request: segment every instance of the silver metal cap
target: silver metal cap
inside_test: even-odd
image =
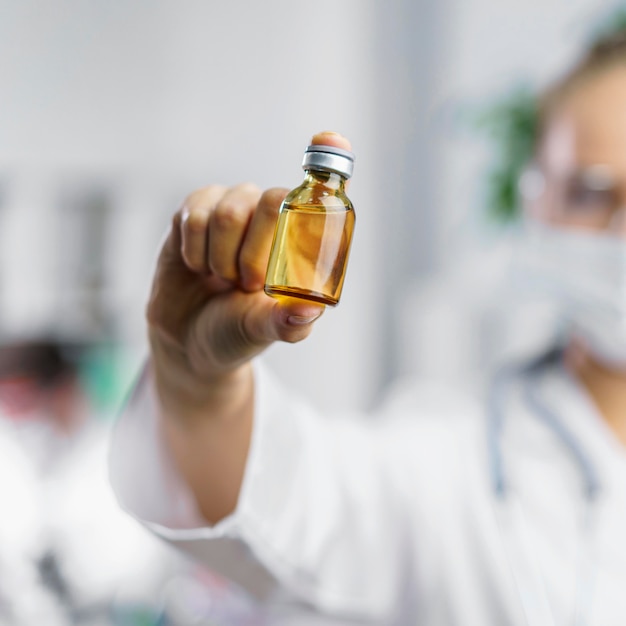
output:
[[[353,171],[355,156],[352,152],[331,146],[321,145],[309,145],[305,152],[302,164],[303,169],[338,173],[346,178],[351,178]]]

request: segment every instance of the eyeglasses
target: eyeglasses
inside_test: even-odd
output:
[[[604,165],[595,165],[580,169],[562,177],[548,176],[535,166],[526,170],[520,180],[520,192],[525,199],[531,201],[540,201],[545,204],[547,216],[570,225],[603,230],[622,231],[626,220],[625,212],[626,202],[625,185],[609,167]]]

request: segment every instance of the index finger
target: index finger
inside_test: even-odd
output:
[[[352,151],[352,147],[350,141],[342,135],[333,131],[324,131],[314,135],[311,140],[311,145],[320,145],[331,146],[345,150]],[[346,181],[346,190],[349,188],[350,180]]]
[[[352,150],[350,141],[342,135],[333,131],[324,131],[314,135],[311,140],[311,145],[324,145],[331,146],[350,151]]]
[[[281,204],[287,194],[288,189],[274,188],[264,192],[252,217],[239,255],[240,277],[243,288],[249,291],[255,291],[263,288],[264,279],[277,220]]]

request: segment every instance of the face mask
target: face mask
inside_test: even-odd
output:
[[[626,240],[611,234],[552,227],[538,223],[529,223],[515,258],[516,276],[522,287],[554,302],[559,308],[560,315],[570,331],[580,338],[595,357],[606,364],[622,368],[626,367]]]

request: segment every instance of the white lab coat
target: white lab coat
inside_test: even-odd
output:
[[[281,624],[472,625],[525,625],[526,620],[513,574],[536,560],[556,625],[573,623],[584,498],[580,471],[563,445],[524,404],[517,381],[506,396],[506,423],[502,445],[506,474],[523,509],[529,550],[522,550],[521,563],[512,568],[508,538],[499,530],[487,456],[484,401],[452,394],[442,389],[398,389],[378,417],[321,415],[287,391],[262,368],[257,368],[255,428],[237,511],[211,528],[202,521],[186,488],[173,469],[159,438],[156,400],[149,372],[145,374],[117,427],[112,448],[111,479],[121,505],[158,534],[246,588],[260,602],[257,623]],[[591,455],[602,484],[592,545],[594,581],[589,623],[600,626],[626,624],[626,452],[612,435],[579,385],[557,364],[541,372],[538,391],[546,405],[554,408]]]

